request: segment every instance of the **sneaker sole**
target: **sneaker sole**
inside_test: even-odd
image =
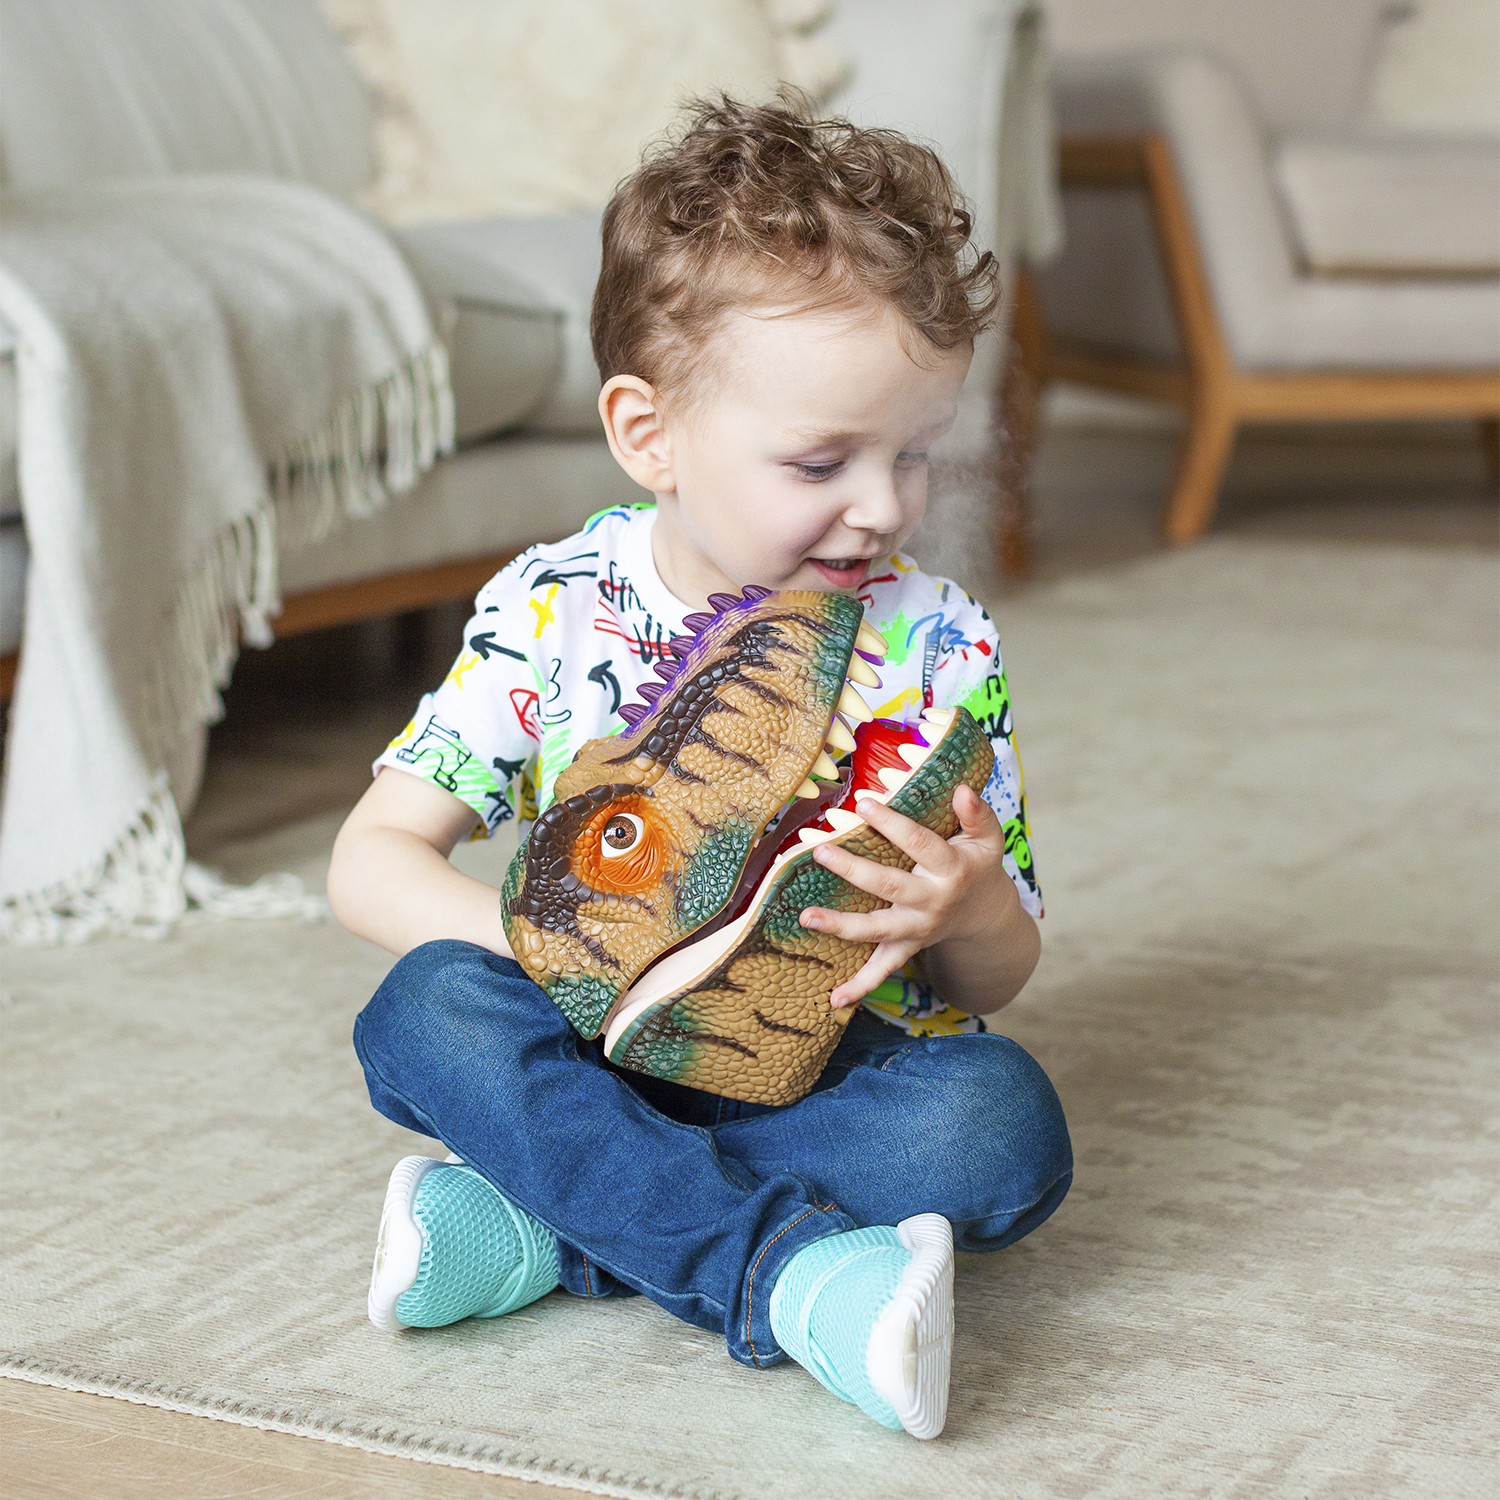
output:
[[[367,1303],[368,1316],[374,1327],[387,1332],[398,1332],[408,1327],[396,1313],[396,1303],[417,1279],[425,1239],[411,1209],[418,1187],[428,1171],[444,1162],[416,1154],[402,1159],[391,1172],[383,1206]]]
[[[946,1420],[953,1337],[953,1245],[951,1225],[941,1214],[923,1214],[906,1219],[897,1226],[897,1234],[912,1256],[895,1293],[872,1327],[866,1350],[866,1373],[876,1392],[890,1405],[906,1431],[919,1440],[939,1436]]]

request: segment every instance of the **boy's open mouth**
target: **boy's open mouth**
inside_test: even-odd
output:
[[[849,558],[813,558],[807,560],[810,566],[826,581],[839,588],[856,587],[863,582],[872,559],[861,557]]]

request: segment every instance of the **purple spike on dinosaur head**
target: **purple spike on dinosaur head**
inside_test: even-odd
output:
[[[742,600],[740,595],[719,592],[710,594],[707,602],[716,612],[721,612],[740,604]]]
[[[625,721],[633,726],[650,711],[647,704],[632,702],[621,706],[618,713]]]
[[[655,673],[665,681],[670,681],[676,675],[678,668],[678,661],[674,660],[660,660],[654,666]]]
[[[639,688],[640,696],[653,704],[665,688],[665,683],[652,682],[648,681]]]
[[[695,635],[711,623],[715,616],[711,613],[705,612],[695,612],[684,617],[683,624],[685,629],[694,633]]]
[[[686,657],[694,645],[694,637],[679,635],[671,638],[668,643],[668,647],[679,660]]]
[[[775,591],[765,586],[750,584],[743,587],[742,594],[744,599],[748,601],[756,601],[769,595]]]

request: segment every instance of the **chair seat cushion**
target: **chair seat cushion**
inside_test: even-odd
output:
[[[1274,154],[1274,174],[1306,266],[1315,273],[1419,276],[1500,275],[1500,139],[1374,138],[1347,140],[1286,140]]]

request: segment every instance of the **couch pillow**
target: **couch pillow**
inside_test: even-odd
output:
[[[810,33],[829,9],[810,0],[321,0],[375,101],[378,180],[363,200],[378,216],[393,224],[576,212],[603,206],[618,179],[633,168],[643,144],[668,124],[682,97],[722,89],[749,97],[765,97],[780,77],[827,92],[841,81],[843,70]]]
[[[1495,0],[1411,0],[1388,9],[1372,74],[1366,110],[1370,123],[1381,128],[1457,135],[1500,134],[1500,7]]]
[[[1500,213],[1496,212],[1500,183],[1500,142],[1415,138],[1283,142],[1275,154],[1274,172],[1308,268],[1324,274],[1500,275]]]
[[[563,327],[567,311],[517,274],[484,238],[464,233],[477,227],[459,223],[398,228],[395,235],[434,311],[434,319],[450,352],[456,436],[461,444],[491,436],[522,422],[552,396],[563,366]]]

